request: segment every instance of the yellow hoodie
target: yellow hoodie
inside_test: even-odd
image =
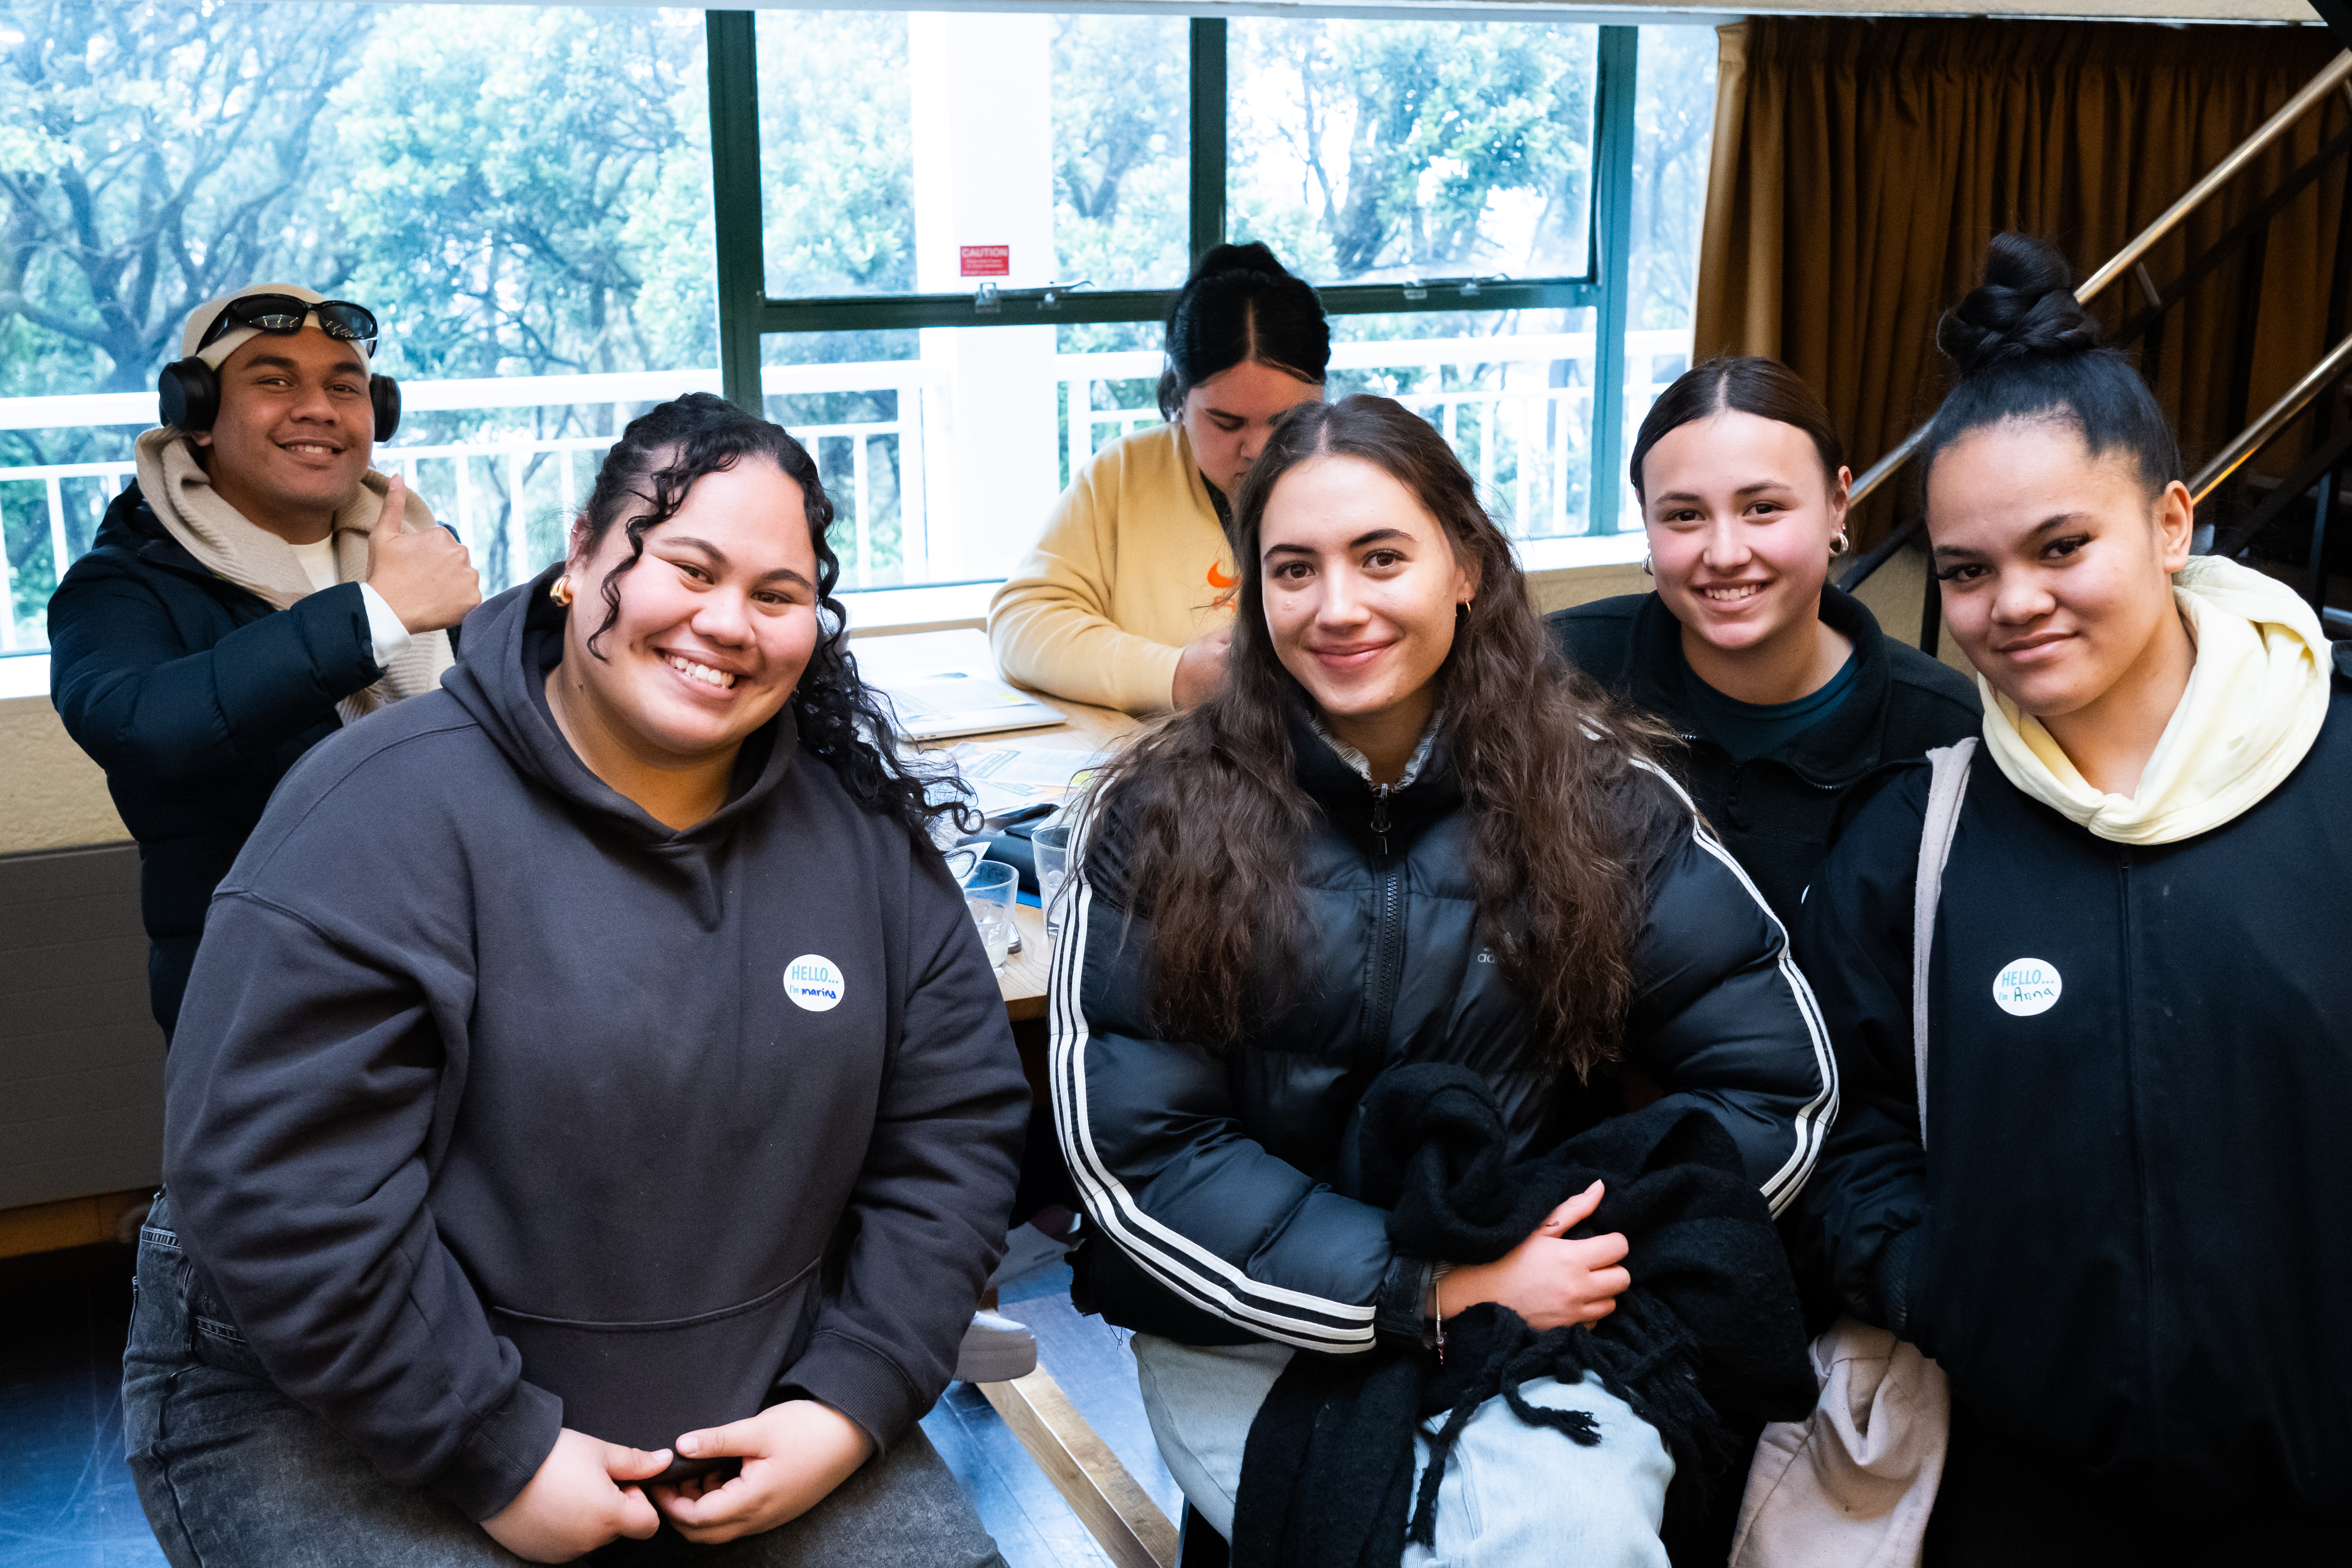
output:
[[[2224,557],[2197,557],[2174,576],[2175,596],[2198,652],[2190,679],[2131,797],[2099,792],[2085,780],[2045,727],[1979,678],[1984,700],[1986,745],[2000,769],[2020,790],[2109,841],[2139,845],[2174,843],[2223,825],[2258,803],[2290,774],[2316,741],[2328,709],[2330,682],[2330,646],[2317,616],[2291,588]]]
[[[1056,502],[1041,537],[992,600],[988,629],[995,658],[1005,678],[1066,699],[1150,715],[1171,707],[1174,674],[1182,645],[1229,622],[1234,574],[1229,545],[1181,425],[1170,424],[1133,434],[1097,453]]]

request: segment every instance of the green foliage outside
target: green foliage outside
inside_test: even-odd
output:
[[[717,362],[704,37],[700,12],[490,5],[236,5],[206,0],[0,0],[0,397],[150,389],[194,304],[252,280],[294,280],[370,304],[386,327],[380,368],[412,380],[709,367]],[[1434,22],[1234,22],[1228,230],[1268,241],[1291,267],[1321,282],[1387,277],[1579,272],[1584,268],[1596,36],[1592,27]],[[912,286],[912,204],[905,13],[761,12],[759,35],[764,228],[772,292],[901,291]],[[1190,58],[1183,20],[1087,15],[1055,19],[1052,66],[1058,274],[1106,288],[1170,288],[1186,268]],[[1644,28],[1636,175],[1633,325],[1671,327],[1685,321],[1712,106],[1713,38],[1705,29]],[[471,458],[464,475],[489,580],[522,575],[557,547],[563,514],[557,467],[541,457],[521,466]],[[634,409],[609,404],[408,416],[399,444],[467,442],[507,431],[539,437],[608,438]],[[35,625],[54,574],[37,487],[4,484],[0,495],[19,623]],[[124,459],[132,429],[0,431],[0,466]],[[909,357],[914,334],[873,332],[768,340],[769,363]],[[869,445],[867,528],[880,566],[895,564],[900,527],[897,439]],[[773,413],[803,427],[895,419],[898,398],[882,391],[774,400]],[[1157,347],[1156,322],[1062,328],[1064,352]],[[1516,332],[1522,323],[1492,313],[1383,321],[1397,334]],[[85,545],[103,487],[68,481],[68,554]],[[817,445],[829,488],[848,484],[853,442],[831,437]],[[1149,383],[1093,387],[1097,407],[1149,405]],[[456,459],[425,465],[433,500],[447,510],[458,479]],[[507,563],[508,519],[520,506],[529,559]]]

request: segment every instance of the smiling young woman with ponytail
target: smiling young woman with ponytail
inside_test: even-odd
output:
[[[1914,885],[1928,769],[1890,785],[1849,828],[1807,899],[1798,945],[1838,1043],[1847,1104],[1804,1206],[1845,1307],[1918,1344],[1950,1377],[1953,1431],[1926,1561],[1938,1564],[2341,1562],[2352,1534],[2352,1345],[2341,1325],[2352,1261],[2340,1232],[2352,1195],[2343,1131],[2352,1117],[2352,691],[2314,613],[2292,590],[2238,563],[2190,554],[2193,513],[2175,439],[2151,394],[2075,301],[2063,261],[2043,243],[2009,235],[1994,241],[1983,284],[1946,317],[1938,339],[1961,373],[1923,445],[1929,534],[1953,634],[1981,676],[1986,717],[1944,874],[1928,974],[1929,1082],[1916,1082],[1912,1037]]]
[[[1655,592],[1614,597],[1554,613],[1549,622],[1572,664],[1684,738],[1676,763],[1704,814],[1784,921],[1792,921],[1837,825],[1882,775],[1879,771],[1976,731],[1977,697],[1962,674],[1885,635],[1869,608],[1828,580],[1833,559],[1845,551],[1850,476],[1826,408],[1805,381],[1772,358],[1752,357],[1710,359],[1681,375],[1654,404],[1638,431],[1629,469],[1642,509]]]

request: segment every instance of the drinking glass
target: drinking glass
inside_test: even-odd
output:
[[[1069,869],[1072,827],[1059,824],[1038,828],[1032,838],[1034,864],[1049,942],[1058,942],[1062,928],[1062,910],[1059,896]]]
[[[1013,867],[1001,862],[981,860],[960,879],[969,909],[986,948],[992,966],[1001,973],[1015,934],[1013,910],[1016,901],[1017,874]]]

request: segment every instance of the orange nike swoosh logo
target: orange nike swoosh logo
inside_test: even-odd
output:
[[[1237,585],[1239,581],[1237,576],[1229,577],[1223,574],[1216,563],[1213,562],[1207,569],[1206,579],[1208,585],[1220,590],[1229,589]]]

